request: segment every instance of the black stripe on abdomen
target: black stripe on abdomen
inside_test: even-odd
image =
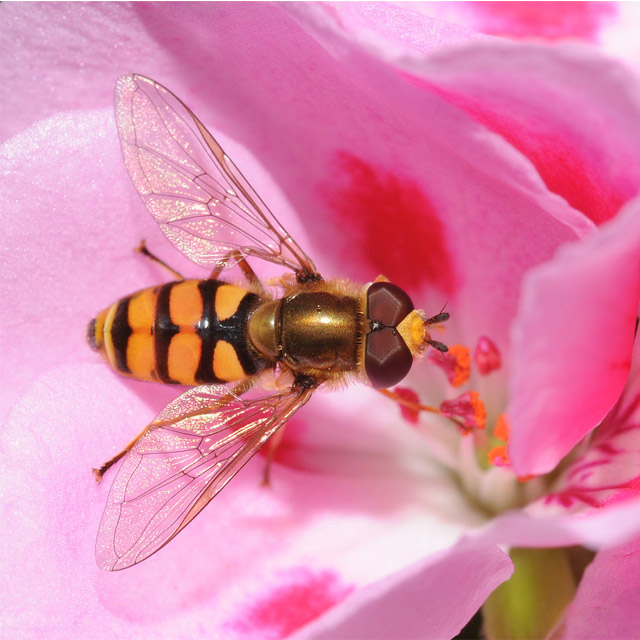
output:
[[[257,361],[250,350],[248,332],[248,319],[250,315],[260,302],[260,298],[255,293],[248,293],[241,301],[235,314],[225,322],[229,322],[233,321],[230,328],[234,335],[232,343],[235,349],[239,362],[247,375],[255,375],[259,370],[263,370],[265,365],[258,367],[259,361]]]
[[[170,309],[170,302],[171,290],[176,283],[169,283],[158,288],[157,303],[153,330],[155,351],[156,370],[159,380],[165,383],[171,383],[176,384],[178,381],[171,379],[168,373],[168,357],[170,344],[172,339],[180,330],[179,325],[174,324],[171,318]]]
[[[128,319],[128,313],[130,297],[119,300],[118,305],[114,316],[112,325],[110,330],[115,362],[115,368],[122,373],[131,373],[127,363],[127,349],[129,337],[133,334]]]
[[[218,318],[215,306],[217,288],[227,283],[212,280],[205,280],[200,282],[198,286],[202,297],[203,307],[202,319],[196,331],[201,339],[201,357],[195,377],[198,383],[225,382],[215,376],[213,368],[213,358],[216,345],[219,340],[223,340],[231,345],[235,351],[241,366],[247,376],[253,375],[263,368],[255,358],[250,351],[248,335],[248,317],[260,300],[257,295],[249,292],[242,298],[235,313],[228,318],[222,321]]]
[[[201,281],[198,285],[199,292],[202,298],[203,308],[202,318],[197,328],[197,332],[201,340],[201,352],[200,359],[195,376],[196,381],[200,383],[217,382],[223,382],[213,374],[213,356],[216,344],[219,338],[218,331],[219,323],[215,307],[216,292],[221,283],[215,280],[210,279]]]

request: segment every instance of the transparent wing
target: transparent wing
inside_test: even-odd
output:
[[[312,389],[293,389],[256,399],[241,399],[220,384],[193,388],[172,401],[157,417],[127,455],[114,480],[100,526],[96,546],[96,561],[104,570],[119,570],[140,562],[157,551],[179,533],[233,477],[261,447],[311,396]]]
[[[305,276],[316,274],[315,265],[277,220],[213,137],[191,111],[175,95],[153,80],[137,75],[120,77],[115,88],[116,117],[125,163],[134,184],[145,204],[171,242],[185,255],[202,266],[213,268],[232,251],[238,251],[245,256],[254,256],[283,265]]]

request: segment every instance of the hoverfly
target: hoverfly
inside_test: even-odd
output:
[[[88,341],[118,373],[139,379],[194,386],[169,404],[126,449],[95,471],[98,478],[121,457],[125,458],[111,489],[96,541],[96,562],[105,570],[120,570],[146,559],[177,535],[312,395],[317,387],[353,379],[380,389],[396,384],[409,372],[413,360],[430,345],[444,351],[446,346],[430,337],[428,326],[448,319],[446,312],[427,319],[401,288],[384,280],[362,285],[343,280],[323,280],[313,262],[277,220],[209,132],[185,104],[160,84],[136,74],[120,78],[116,86],[116,119],[126,167],[141,198],[169,240],[190,259],[213,270],[207,280],[185,280],[176,271],[174,282],[132,293],[101,312],[88,326]],[[246,260],[259,257],[293,272],[280,280],[281,296],[271,296]],[[254,393],[263,374],[274,372],[287,381],[269,392]],[[218,279],[224,268],[238,265],[248,282],[241,287]]]

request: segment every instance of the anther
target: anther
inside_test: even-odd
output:
[[[507,451],[506,445],[499,445],[492,448],[488,453],[488,460],[491,465],[500,467],[507,466],[511,463],[508,456]]]
[[[402,417],[410,423],[414,425],[418,424],[420,410],[419,409],[419,396],[414,390],[407,388],[397,387],[394,392],[398,398],[398,403],[400,407]],[[401,400],[407,401],[407,404],[402,404]]]
[[[510,428],[506,414],[500,414],[497,419],[493,431],[493,437],[502,442],[489,450],[487,455],[489,464],[496,466],[510,466],[510,460],[507,451],[507,445],[510,435]]]
[[[481,336],[478,340],[474,355],[474,359],[479,371],[482,375],[486,375],[501,367],[501,356],[497,346],[491,339],[485,336]]]
[[[449,347],[447,354],[440,351],[434,351],[429,354],[428,358],[430,362],[439,366],[445,373],[450,384],[455,387],[459,387],[468,381],[470,374],[470,368],[471,362],[469,349],[462,345],[453,345]]]
[[[480,429],[484,429],[486,424],[486,410],[482,401],[478,393],[474,391],[467,391],[456,398],[443,401],[440,406],[440,411],[442,415],[453,420],[456,423],[463,433],[469,433],[474,430]]]
[[[440,414],[440,410],[436,407],[419,403],[419,397],[416,392],[408,388],[397,388],[392,391],[388,389],[376,389],[378,392],[396,402],[400,407],[402,416],[408,421],[413,424],[417,424],[419,413],[422,411],[433,413]]]
[[[494,436],[505,443],[509,441],[510,433],[510,428],[507,416],[503,413],[498,416],[493,432]]]

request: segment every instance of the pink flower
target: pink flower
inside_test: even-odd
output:
[[[640,527],[638,496],[638,363],[632,347],[640,292],[639,111],[637,78],[618,64],[585,47],[552,47],[479,36],[473,29],[435,19],[400,5],[165,5],[3,5],[1,200],[3,204],[2,411],[7,417],[2,430],[3,622],[10,635],[26,637],[288,637],[445,637],[455,635],[481,607],[489,636],[510,635],[536,619],[535,632],[571,637],[633,635],[638,614],[630,595],[637,586],[636,552]],[[134,71],[156,78],[183,98],[210,128],[325,275],[368,281],[382,271],[434,315],[445,305],[452,317],[441,340],[466,347],[470,379],[455,388],[438,365],[420,362],[402,384],[424,404],[458,408],[450,419],[422,413],[414,427],[390,401],[363,387],[317,396],[290,423],[267,490],[258,486],[263,462],[257,458],[170,546],[132,570],[105,574],[96,568],[92,550],[110,479],[97,487],[89,470],[117,451],[175,395],[175,389],[124,381],[106,369],[84,343],[85,324],[99,310],[130,291],[162,281],[164,274],[132,252],[141,239],[175,268],[194,277],[203,273],[174,252],[141,206],[122,164],[112,113],[112,87],[118,75]],[[505,603],[513,597],[539,603],[541,594],[554,594],[551,614],[514,613]],[[568,545],[597,550],[594,562],[576,573]],[[592,40],[613,22],[582,10]],[[486,427],[480,431],[478,402],[486,409]]]

